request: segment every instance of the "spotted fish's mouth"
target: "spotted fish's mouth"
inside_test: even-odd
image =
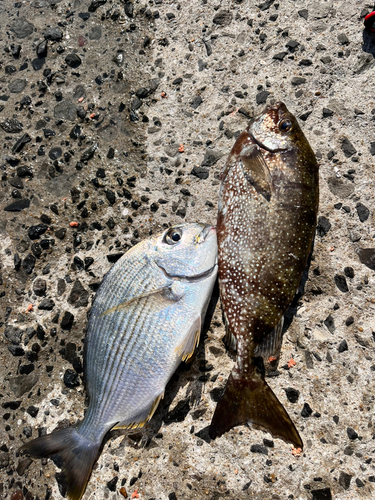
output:
[[[253,134],[249,131],[248,133],[249,133],[250,138],[254,143],[255,145],[259,147],[259,148],[271,153],[275,153],[282,152],[287,150],[287,148],[278,148],[272,149],[268,147],[264,144],[257,140]]]
[[[156,264],[163,272],[166,277],[173,280],[177,280],[179,281],[191,283],[201,281],[201,280],[211,276],[216,272],[216,269],[218,265],[217,258],[215,262],[215,263],[212,267],[207,270],[195,275],[189,276],[186,275],[170,274],[159,264],[157,262]]]

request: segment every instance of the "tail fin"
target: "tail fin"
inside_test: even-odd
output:
[[[31,441],[23,445],[20,450],[25,452],[34,457],[49,457],[56,454],[61,463],[62,472],[66,480],[67,486],[67,495],[70,500],[80,500],[85,490],[93,465],[98,454],[101,443],[93,443],[77,432],[76,428],[72,427],[71,427],[45,435]]]
[[[274,436],[291,443],[296,447],[303,448],[303,444],[296,428],[286,411],[266,382],[260,373],[255,370],[250,378],[244,376],[237,378],[230,375],[222,398],[217,405],[210,427],[209,435],[213,439],[220,436],[232,428],[236,426],[250,422],[269,432]]]

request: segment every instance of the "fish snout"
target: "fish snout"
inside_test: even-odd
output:
[[[200,244],[204,242],[210,234],[215,234],[216,236],[216,227],[212,225],[206,224],[202,224],[204,227],[202,231],[197,235],[196,240],[197,243]]]
[[[265,111],[281,111],[285,112],[287,109],[284,103],[280,101],[277,101],[277,102],[273,104],[267,105]]]

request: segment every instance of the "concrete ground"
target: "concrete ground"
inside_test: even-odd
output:
[[[320,163],[320,216],[305,292],[296,305],[295,316],[285,335],[278,369],[268,381],[294,421],[306,446],[300,456],[293,456],[291,446],[259,430],[242,425],[211,442],[207,431],[215,406],[234,362],[221,342],[224,333],[219,302],[193,362],[178,369],[155,416],[143,432],[113,433],[106,443],[91,476],[84,499],[256,499],[349,500],[375,497],[374,385],[375,291],[374,198],[375,38],[363,31],[363,17],[374,8],[372,2],[335,0],[258,0],[123,1],[103,0],[33,0],[25,3],[5,0],[0,3],[0,131],[1,142],[0,259],[0,499],[59,499],[65,487],[52,461],[30,459],[17,453],[19,445],[42,432],[81,420],[86,405],[82,377],[82,350],[87,314],[102,277],[121,254],[150,233],[183,221],[216,222],[220,170],[238,134],[245,128],[249,117],[273,101],[282,100],[297,117]],[[297,364],[287,368],[290,358]]]

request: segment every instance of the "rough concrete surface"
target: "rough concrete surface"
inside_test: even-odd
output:
[[[219,301],[208,330],[191,365],[179,367],[155,416],[143,432],[113,433],[104,445],[83,499],[184,499],[366,499],[375,497],[374,384],[375,291],[374,198],[375,113],[373,39],[363,31],[363,16],[373,8],[372,2],[336,0],[258,0],[122,1],[108,0],[36,0],[21,2],[3,0],[0,4],[0,130],[1,137],[0,244],[0,343],[0,497],[6,499],[59,499],[65,487],[52,460],[33,460],[17,453],[19,445],[38,434],[82,419],[86,401],[82,376],[82,350],[87,314],[101,279],[121,253],[149,234],[185,220],[215,223],[219,184],[218,175],[237,136],[246,126],[249,117],[274,100],[282,100],[297,117],[320,162],[320,219],[304,295],[296,303],[294,319],[285,333],[279,366],[268,381],[298,427],[306,447],[300,456],[293,456],[291,446],[261,431],[246,426],[238,427],[212,442],[206,433],[218,398],[233,365],[233,356],[227,353],[221,341],[224,333]],[[297,363],[288,369],[289,359]]]

